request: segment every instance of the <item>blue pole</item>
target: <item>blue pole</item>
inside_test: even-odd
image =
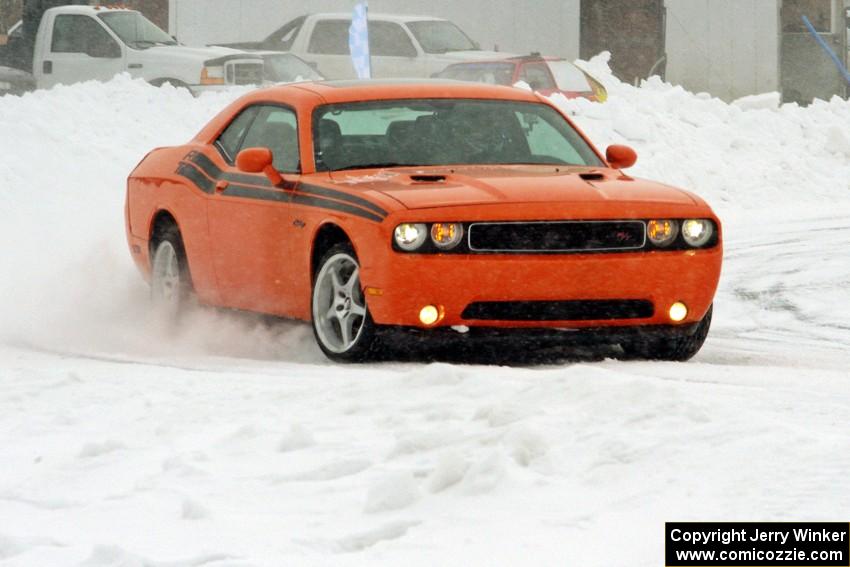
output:
[[[816,30],[806,15],[802,15],[802,20],[811,34],[832,60],[847,83],[850,85],[850,73],[836,53],[834,51],[825,41]]]

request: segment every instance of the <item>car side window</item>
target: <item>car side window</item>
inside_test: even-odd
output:
[[[273,155],[273,164],[278,171],[289,173],[297,173],[300,168],[299,150],[297,130],[297,119],[295,113],[290,109],[278,106],[262,105],[258,107],[256,117],[249,126],[240,146],[240,150],[255,147],[269,148]]]
[[[369,27],[370,53],[374,56],[409,57],[416,57],[417,51],[405,30],[398,24],[391,22],[379,22],[370,22]]]
[[[95,57],[120,57],[120,47],[104,28],[91,17],[83,15],[58,15],[54,21],[54,27],[50,50],[55,53],[83,53]]]
[[[322,20],[315,24],[310,40],[308,48],[308,53],[331,55],[349,55],[349,34],[350,20]]]
[[[520,78],[528,84],[533,90],[550,89],[555,89],[556,87],[545,63],[525,63],[522,68]]]
[[[259,107],[253,106],[242,111],[219,136],[215,143],[215,145],[224,158],[228,163],[233,164],[242,140],[256,114]]]

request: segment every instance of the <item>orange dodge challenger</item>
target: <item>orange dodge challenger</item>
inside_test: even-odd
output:
[[[479,335],[533,332],[618,345],[630,356],[683,361],[697,353],[707,336],[722,259],[720,222],[707,204],[693,193],[624,175],[637,157],[627,146],[611,146],[604,157],[562,112],[541,96],[513,88],[442,80],[302,83],[257,90],[232,103],[184,146],[157,149],[148,154],[129,176],[126,207],[127,234],[133,259],[150,283],[155,307],[172,318],[190,301],[311,321],[318,345],[331,360],[356,361],[369,359],[383,333],[404,330],[429,335],[453,334],[461,341]]]

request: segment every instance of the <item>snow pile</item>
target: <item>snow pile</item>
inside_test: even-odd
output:
[[[836,97],[828,102],[818,100],[805,109],[793,104],[779,105],[779,94],[773,93],[749,97],[728,104],[705,93],[694,94],[653,77],[638,88],[621,82],[612,76],[607,64],[608,53],[589,61],[577,63],[602,81],[608,89],[610,97],[606,104],[595,104],[583,99],[569,100],[558,94],[552,99],[562,108],[574,116],[580,127],[602,148],[609,144],[622,143],[635,147],[639,157],[637,164],[628,174],[657,180],[693,191],[707,200],[726,222],[751,220],[754,214],[763,213],[760,219],[812,215],[836,206],[850,211],[850,160],[848,156],[850,101]]]

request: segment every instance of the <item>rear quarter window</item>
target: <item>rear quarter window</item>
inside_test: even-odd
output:
[[[241,112],[220,135],[216,141],[215,145],[226,161],[231,164],[233,163],[244,136],[255,117],[257,112],[257,107],[253,106],[246,109]]]

